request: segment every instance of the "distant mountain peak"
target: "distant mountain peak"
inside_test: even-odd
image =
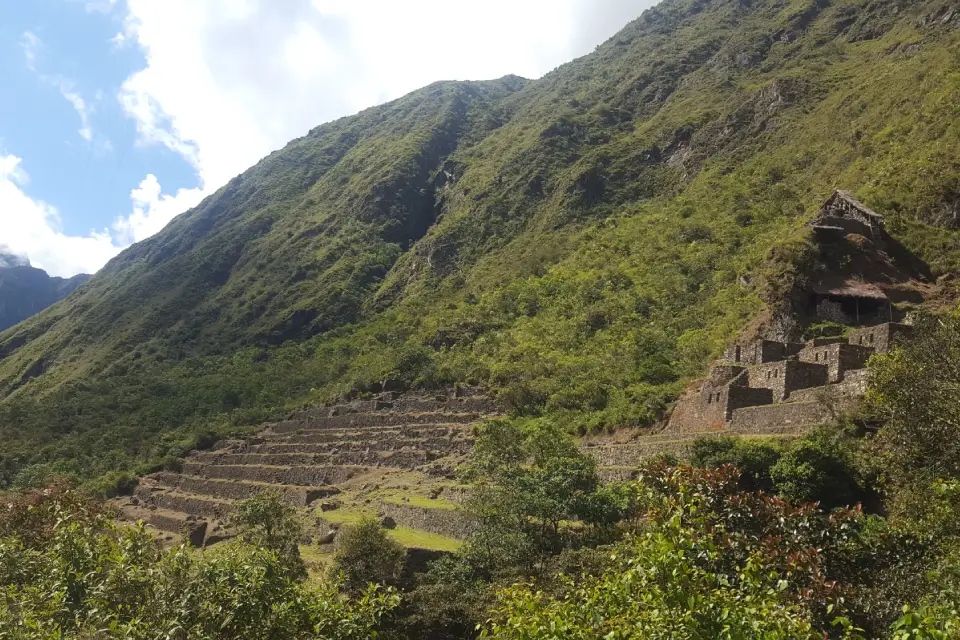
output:
[[[5,244],[0,244],[0,268],[25,267],[30,267],[31,265],[29,258],[15,253]]]

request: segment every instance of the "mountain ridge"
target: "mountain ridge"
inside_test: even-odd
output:
[[[843,187],[888,217],[891,231],[940,275],[957,269],[960,241],[950,214],[960,201],[957,118],[960,90],[957,17],[945,0],[914,2],[887,0],[666,0],[589,54],[531,82],[514,77],[479,83],[438,83],[388,104],[321,126],[262,161],[149,240],[121,253],[75,297],[0,335],[0,433],[19,434],[8,450],[17,468],[78,457],[81,472],[95,472],[110,460],[159,459],[188,445],[197,431],[236,429],[292,407],[370,390],[386,379],[414,387],[476,382],[495,389],[514,414],[552,416],[584,431],[655,423],[690,379],[748,323],[784,296],[812,248],[804,223],[829,192]],[[95,456],[77,452],[94,442]]]
[[[31,266],[30,261],[26,258],[9,252],[0,244],[0,333],[47,308],[75,291],[93,276],[86,274],[79,274],[70,278],[52,277],[42,270]]]

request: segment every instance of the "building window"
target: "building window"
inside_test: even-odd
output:
[[[862,334],[860,337],[859,335],[859,344],[862,345],[863,345],[864,341]]]
[[[869,336],[869,344],[874,344],[874,334],[871,333]]]
[[[820,356],[819,352],[815,354],[815,362],[819,362],[820,358]]]

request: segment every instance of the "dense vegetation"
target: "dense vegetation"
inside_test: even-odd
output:
[[[265,494],[241,503],[233,520],[241,532],[238,540],[204,552],[181,548],[163,551],[141,529],[118,526],[84,494],[60,486],[8,496],[0,513],[0,638],[273,638],[449,640],[490,637],[505,640],[686,638],[707,639],[883,638],[937,640],[960,637],[960,471],[953,416],[960,357],[960,312],[918,320],[916,339],[871,362],[871,399],[864,412],[847,424],[832,425],[787,447],[727,441],[698,443],[693,467],[666,460],[649,461],[638,480],[601,485],[593,459],[581,452],[566,431],[548,419],[494,421],[481,428],[466,475],[477,488],[466,506],[477,527],[462,549],[434,563],[416,581],[397,591],[404,553],[375,520],[362,521],[339,539],[333,565],[323,576],[308,577],[296,544],[304,532],[295,512],[276,495]],[[856,490],[878,496],[873,514],[862,509]],[[854,429],[863,420],[884,420],[878,433]],[[809,490],[833,502],[803,502]],[[920,441],[915,447],[903,446],[906,436]]]
[[[666,0],[590,54],[532,82],[510,77],[487,83],[438,83],[392,103],[320,127],[268,157],[154,237],[123,252],[76,295],[0,335],[0,481],[27,486],[51,474],[89,476],[160,462],[213,439],[207,434],[250,426],[291,406],[373,389],[387,377],[414,385],[486,383],[519,415],[549,415],[571,429],[593,430],[649,424],[659,418],[685,384],[737,331],[782,297],[810,253],[802,223],[833,187],[847,188],[888,217],[890,229],[940,275],[956,268],[960,235],[954,228],[960,195],[960,84],[957,15],[947,0]]]

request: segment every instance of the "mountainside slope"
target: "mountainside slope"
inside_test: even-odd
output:
[[[69,295],[89,280],[91,276],[83,274],[67,279],[49,276],[45,271],[32,267],[28,260],[2,252],[4,247],[0,246],[0,332],[34,315]]]
[[[512,77],[489,83],[439,83],[392,103],[322,127],[272,155],[156,236],[120,254],[77,295],[0,337],[0,427],[8,469],[71,458],[83,473],[122,465],[130,456],[159,458],[190,446],[193,431],[254,423],[286,407],[374,389],[387,378],[410,386],[470,382],[490,385],[515,412],[552,415],[583,429],[648,424],[658,419],[686,382],[748,322],[785,297],[811,250],[803,223],[833,188],[845,188],[888,217],[890,231],[940,275],[958,267],[960,193],[960,14],[948,0],[667,0],[587,56],[530,83]]]

